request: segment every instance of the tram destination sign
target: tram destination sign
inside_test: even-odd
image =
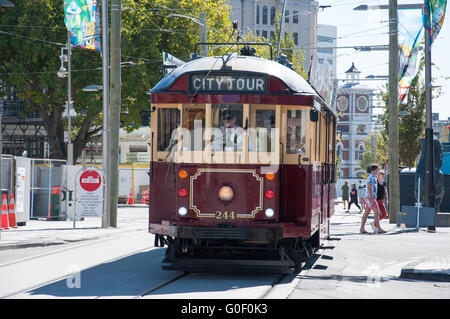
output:
[[[263,76],[233,75],[223,75],[191,74],[189,77],[189,93],[232,93],[236,94],[245,93],[254,93],[263,94],[267,92],[267,77]]]

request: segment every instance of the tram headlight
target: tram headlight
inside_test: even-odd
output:
[[[234,192],[233,189],[229,186],[223,186],[219,189],[218,196],[221,201],[228,202],[232,200],[234,196]]]
[[[181,216],[186,216],[188,211],[187,212],[187,208],[183,206],[178,209],[178,214]]]
[[[271,208],[267,208],[265,211],[265,213],[266,217],[271,218],[275,215],[275,213],[273,209]]]

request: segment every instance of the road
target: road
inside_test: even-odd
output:
[[[332,220],[332,238],[341,239],[328,241],[325,248],[318,251],[304,268],[293,276],[285,276],[257,274],[186,274],[176,271],[164,271],[160,267],[166,249],[153,247],[153,237],[142,229],[122,233],[114,237],[56,246],[0,251],[0,297],[5,298],[133,298],[156,299],[247,299],[274,298],[280,299],[341,298],[450,298],[450,283],[409,280],[398,278],[402,267],[415,260],[448,255],[449,230],[430,234],[424,231],[418,233],[396,232],[380,235],[362,235],[358,233],[360,216],[356,213],[348,214],[339,210]],[[385,229],[392,230],[396,226],[387,224]],[[1,258],[8,253],[9,259]]]

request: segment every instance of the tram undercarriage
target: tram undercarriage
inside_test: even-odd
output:
[[[177,238],[160,235],[155,235],[155,246],[163,247],[168,246],[162,266],[163,269],[170,270],[179,270],[191,272],[210,272],[233,273],[239,272],[266,273],[276,273],[291,274],[300,267],[308,258],[312,256],[316,248],[313,247],[314,236],[308,239],[302,238],[287,238],[266,242],[258,242],[233,239]]]

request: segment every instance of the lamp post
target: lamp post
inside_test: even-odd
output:
[[[57,73],[58,77],[63,78],[67,75],[68,79],[68,101],[66,101],[66,109],[68,120],[68,135],[67,158],[67,165],[73,165],[73,146],[71,138],[71,131],[72,127],[71,126],[72,106],[73,106],[71,84],[71,56],[72,48],[70,36],[69,31],[67,34],[67,46],[62,48],[61,49],[61,53],[60,58],[61,62],[61,66]],[[68,67],[66,71],[64,66],[64,62],[68,62]],[[65,49],[68,52],[65,55]]]

